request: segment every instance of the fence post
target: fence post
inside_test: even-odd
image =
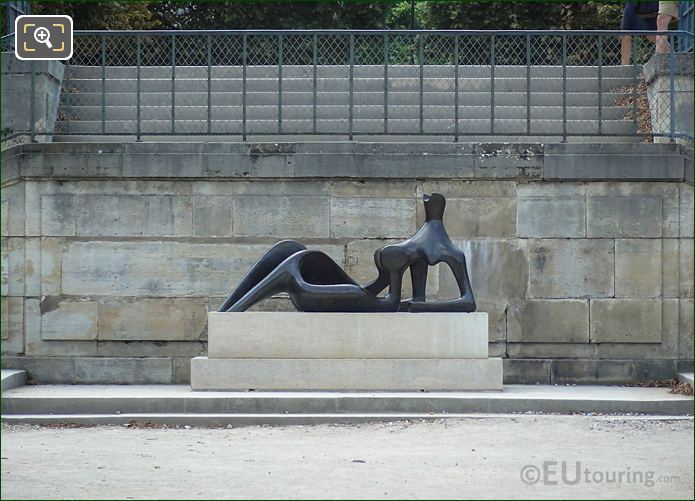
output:
[[[567,36],[564,32],[562,35],[562,142],[567,142]]]
[[[350,66],[349,73],[349,140],[353,140],[353,121],[354,93],[353,94],[354,85],[354,33],[350,33],[349,38],[349,62]]]
[[[106,78],[105,71],[106,66],[105,43],[105,35],[102,35],[100,40],[101,56],[101,133],[105,134],[106,101],[105,95],[106,85]]]
[[[598,36],[598,134],[601,135],[602,133],[602,75],[603,53],[603,39],[601,33]]]
[[[246,125],[247,117],[247,102],[246,88],[248,49],[248,44],[247,35],[245,32],[242,36],[242,140],[247,141],[247,123]]]
[[[173,135],[175,132],[175,86],[176,64],[176,35],[172,33],[171,38],[171,76],[172,74],[171,83],[171,131]]]
[[[312,111],[313,131],[315,135],[317,132],[317,41],[317,34],[313,34],[312,41],[312,54],[313,76],[313,90],[312,107]]]
[[[526,118],[527,124],[526,131],[530,136],[531,126],[531,107],[530,103],[531,89],[531,57],[530,34],[527,33],[525,36],[526,48],[526,114]]]
[[[208,33],[206,42],[207,44],[207,133],[210,134],[211,132],[211,62],[212,64],[211,43],[212,35]]]
[[[283,34],[279,32],[278,37],[278,133],[282,135],[282,85],[283,47]]]
[[[637,74],[638,70],[637,65],[637,44],[639,40],[636,36],[632,35],[631,49],[632,53],[632,72],[633,76],[632,95],[632,106],[633,124],[636,133],[638,124],[637,119],[637,114],[638,110],[637,103],[637,87],[638,83]]]
[[[669,82],[670,86],[669,93],[669,134],[670,142],[675,142],[675,121],[676,117],[675,94],[675,56],[674,35],[669,34],[669,44],[671,49],[669,53]]]
[[[36,132],[35,128],[36,116],[35,104],[36,96],[36,88],[35,61],[32,60],[30,63],[30,69],[31,73],[30,78],[30,84],[31,88],[30,97],[30,139],[31,143],[36,142]]]
[[[419,40],[419,50],[418,54],[419,64],[419,130],[420,134],[424,134],[424,63],[424,36],[421,32],[418,36]]]
[[[136,141],[141,141],[141,70],[141,36],[138,32],[136,36]]]
[[[454,132],[454,141],[458,143],[459,137],[459,40],[459,34],[456,33],[454,41],[454,80],[455,78],[454,87],[455,96],[454,103],[455,107],[454,112],[455,123]]]
[[[494,134],[495,108],[495,98],[494,94],[495,84],[495,35],[491,33],[490,44],[490,61],[491,89],[490,108],[491,106],[490,115],[490,134]]]
[[[65,115],[64,119],[65,123],[65,130],[69,132],[69,125],[71,121],[72,105],[72,94],[70,85],[71,83],[71,78],[69,78],[70,72],[70,59],[65,61],[64,75],[64,79],[61,85],[61,94],[64,87],[65,89]],[[74,37],[73,44],[77,42],[78,37]],[[76,47],[73,45],[73,49]]]
[[[383,39],[383,54],[384,76],[384,133],[388,135],[388,97],[389,85],[388,76],[389,54],[389,45],[388,34],[384,32]]]

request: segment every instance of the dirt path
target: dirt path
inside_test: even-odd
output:
[[[120,427],[101,427],[70,429],[2,425],[2,498],[472,498],[693,498],[693,418],[675,420],[579,416],[521,416],[476,418],[429,422],[329,426],[252,427],[229,429],[136,429]],[[578,465],[581,473],[575,485],[576,471]],[[563,481],[563,460],[568,481]]]

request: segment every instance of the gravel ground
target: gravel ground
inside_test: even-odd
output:
[[[522,415],[517,417],[476,417],[411,423],[403,422],[373,424],[227,428],[223,429],[110,427],[70,428],[2,425],[2,473],[1,494],[3,499],[34,498],[92,499],[107,498],[372,498],[550,498],[693,499],[693,419],[652,419],[643,417]]]

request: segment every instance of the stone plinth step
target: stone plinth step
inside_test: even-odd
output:
[[[306,359],[241,359],[196,357],[191,362],[191,385],[194,390],[386,390],[407,391],[430,390],[502,390],[502,358],[469,359]]]
[[[690,388],[695,388],[694,379],[694,373],[692,372],[684,372],[678,374],[678,378],[681,383],[685,383],[690,385],[692,387]]]
[[[208,317],[208,357],[193,358],[191,365],[191,385],[194,390],[461,390],[498,390],[502,388],[502,359],[488,359],[488,313],[345,313],[255,312],[229,313],[209,312]]]
[[[488,355],[488,313],[317,313],[295,312],[253,312],[229,313],[209,312],[208,317],[208,354],[210,358],[247,358],[386,359],[413,358],[424,359],[451,358],[487,359]]]
[[[24,370],[13,370],[3,369],[0,371],[1,375],[1,391],[4,392],[25,385],[27,377],[27,372]]]
[[[213,425],[343,423],[386,420],[441,418],[453,418],[465,415],[545,413],[562,413],[642,414],[666,416],[693,415],[693,397],[670,393],[668,388],[655,388],[612,386],[505,385],[503,391],[431,392],[294,392],[246,392],[192,391],[188,385],[34,385],[14,389],[2,394],[2,421],[42,424],[56,423],[121,424],[130,422],[208,426]]]
[[[235,427],[268,425],[277,426],[335,424],[348,424],[405,421],[427,421],[447,419],[475,419],[501,417],[532,418],[539,413],[517,414],[496,414],[448,413],[366,413],[340,414],[336,413],[314,414],[183,414],[120,414],[116,415],[96,414],[18,415],[2,415],[2,421],[9,424],[54,425],[58,424],[95,425],[120,425],[137,424],[179,426],[212,427],[230,426]],[[648,416],[648,419],[656,421],[660,420],[693,419],[676,415],[666,415],[662,416]],[[639,419],[644,420],[645,416],[609,416],[596,417],[603,420],[626,419]]]

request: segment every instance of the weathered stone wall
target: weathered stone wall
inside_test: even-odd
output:
[[[651,118],[652,130],[656,133],[669,135],[672,124],[674,134],[683,134],[693,136],[693,61],[690,53],[669,53],[667,54],[654,54],[644,67],[644,73]],[[654,142],[669,142],[669,136],[655,136]],[[693,143],[691,141],[678,136],[677,141],[686,145]],[[671,88],[673,84],[673,100],[671,100]],[[673,112],[673,124],[670,123]]]
[[[373,252],[379,246],[411,236],[423,219],[422,193],[441,192],[447,197],[445,224],[453,240],[466,252],[478,308],[490,314],[490,355],[504,357],[506,382],[608,382],[671,377],[679,364],[693,363],[693,186],[684,181],[687,163],[678,145],[515,145],[314,143],[310,144],[62,144],[20,145],[3,154],[2,223],[2,350],[5,367],[26,367],[38,381],[166,383],[187,381],[190,357],[206,353],[206,312],[215,308],[256,259],[278,239],[293,238],[328,253],[361,283],[374,277]],[[448,267],[430,269],[428,296],[453,298],[458,290]],[[278,297],[259,305],[259,309],[291,309],[288,298]]]
[[[9,136],[15,133],[31,131],[32,107],[31,76],[33,71],[35,88],[34,103],[34,131],[36,135],[35,140],[39,142],[50,142],[55,128],[58,107],[61,91],[61,85],[64,73],[64,64],[59,61],[25,61],[19,60],[10,52],[3,52],[1,60],[3,82],[1,92],[2,104],[2,118],[3,136]],[[30,139],[28,135],[6,141],[13,143],[26,142]]]

